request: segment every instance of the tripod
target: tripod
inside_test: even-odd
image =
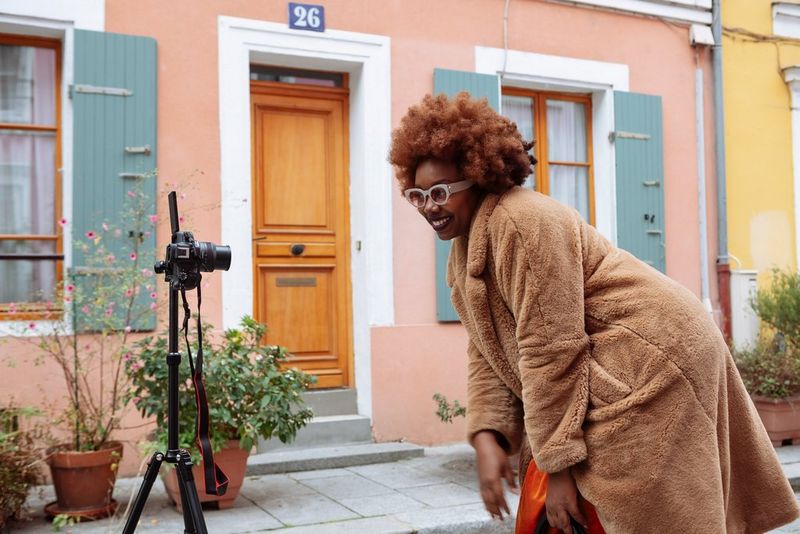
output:
[[[209,423],[207,399],[202,381],[202,335],[200,317],[200,271],[229,270],[231,261],[231,252],[228,246],[196,241],[191,232],[180,232],[176,196],[173,190],[168,196],[172,238],[167,248],[165,261],[158,262],[154,267],[155,273],[165,273],[165,278],[169,285],[169,310],[168,353],[166,359],[168,367],[168,450],[165,454],[157,450],[151,457],[140,488],[123,530],[123,534],[133,534],[161,465],[164,461],[175,464],[183,512],[185,534],[208,534],[193,476],[191,456],[187,450],[178,448],[179,424],[178,389],[181,356],[178,350],[178,293],[183,294],[186,319],[183,327],[188,329],[189,310],[184,291],[198,288],[198,334],[200,341],[197,356],[197,369],[195,373],[187,338],[187,347],[198,403],[197,436],[206,470],[206,492],[223,495],[227,486],[227,478],[214,462],[208,433]],[[213,478],[214,486],[209,486],[209,472]]]
[[[208,534],[192,472],[192,463],[190,454],[187,450],[178,448],[178,398],[179,366],[182,358],[178,350],[178,294],[181,286],[171,283],[169,293],[169,330],[167,364],[168,368],[168,450],[165,454],[157,450],[151,457],[142,483],[124,527],[123,534],[133,534],[163,460],[176,465],[178,482],[184,518],[184,534]]]

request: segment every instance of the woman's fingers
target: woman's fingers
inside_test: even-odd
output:
[[[504,469],[504,477],[506,480],[512,493],[519,494],[519,489],[517,485],[513,470],[509,461],[506,461]]]
[[[587,526],[587,522],[577,502],[575,501],[569,501],[567,504],[567,512],[581,525],[585,527]]]
[[[497,478],[495,481],[482,483],[481,493],[482,499],[488,512],[494,517],[501,519],[503,518],[503,512],[510,516],[510,509],[505,499],[501,479]]]

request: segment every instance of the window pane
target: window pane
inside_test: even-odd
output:
[[[55,134],[47,132],[39,133],[4,130],[0,130],[0,234],[44,234],[51,235],[55,233]]]
[[[533,105],[534,99],[530,97],[502,95],[502,114],[515,123],[522,136],[525,141],[535,141],[535,113]],[[536,169],[535,166],[532,175],[528,177],[523,186],[535,189]]]
[[[548,161],[587,163],[587,150],[586,141],[587,137],[586,126],[585,106],[580,103],[547,99]]]
[[[55,99],[56,57],[54,49],[0,44],[0,122],[45,125],[55,125]]]
[[[250,70],[250,79],[260,81],[270,81],[293,84],[313,85],[327,87],[343,87],[344,74],[333,72],[328,72],[310,71],[281,67],[277,67],[258,65],[251,65]]]
[[[587,167],[577,167],[562,165],[553,165],[549,167],[549,181],[550,195],[561,202],[577,209],[588,223],[590,221],[588,171]]]
[[[52,301],[55,295],[56,273],[56,262],[52,260],[0,260],[0,303],[32,303]],[[0,253],[18,253],[55,254],[55,242],[49,241],[0,241]]]

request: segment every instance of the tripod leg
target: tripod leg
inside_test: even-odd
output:
[[[160,452],[155,452],[151,458],[144,476],[142,484],[136,497],[123,529],[123,534],[132,534],[137,525],[153,484],[158,474],[159,470],[165,456]]]
[[[179,485],[181,495],[185,529],[185,534],[207,534],[207,530],[203,515],[202,510],[192,472],[192,463],[189,453],[182,450],[176,465]]]

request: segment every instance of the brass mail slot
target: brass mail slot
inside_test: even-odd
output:
[[[317,283],[316,277],[293,278],[287,277],[280,277],[276,279],[276,285],[279,287],[316,287]]]

